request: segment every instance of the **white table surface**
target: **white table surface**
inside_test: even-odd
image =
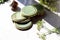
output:
[[[0,7],[0,40],[40,40],[38,37],[37,32],[38,32],[36,27],[38,26],[35,24],[33,26],[30,30],[25,31],[21,31],[15,28],[15,26],[12,21],[11,16],[11,15],[15,12],[11,11],[10,3],[4,3],[6,4],[1,4]],[[58,35],[54,33],[54,34],[49,35],[51,36],[47,35],[46,39],[47,37],[47,39],[45,40],[50,40],[50,39],[53,40],[60,40],[59,37],[60,39],[60,37],[56,36]],[[19,3],[19,7],[23,8],[24,6],[24,5],[18,2]],[[48,38],[49,36],[51,38],[49,39]],[[55,38],[54,36],[55,34]],[[51,37],[52,35],[52,39]]]

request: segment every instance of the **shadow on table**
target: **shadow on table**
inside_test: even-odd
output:
[[[39,20],[42,21],[42,20],[46,15],[45,13],[43,16],[39,15],[37,15],[31,18],[31,21],[34,23],[32,24],[36,24]]]
[[[51,25],[54,27],[60,28],[60,17],[57,15],[51,12],[52,11],[45,10],[45,15],[43,16],[35,16],[31,18],[34,25],[38,20],[40,20],[44,19],[46,21]]]
[[[43,19],[45,20],[54,27],[60,27],[60,17],[59,16],[55,14],[50,11],[45,10],[46,14],[46,17]]]

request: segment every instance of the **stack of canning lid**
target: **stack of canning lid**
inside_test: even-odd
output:
[[[26,30],[32,27],[32,21],[29,19],[37,14],[37,9],[33,6],[24,6],[26,7],[22,8],[21,12],[17,12],[15,13],[10,17],[12,17],[12,21],[13,21],[17,29],[24,30]]]
[[[39,14],[37,13],[41,10],[38,9],[40,9],[43,10],[40,8],[38,8],[38,4],[37,6],[33,5],[31,5],[23,7],[21,11],[19,12],[14,13],[12,16],[12,20],[16,26],[16,28],[22,30],[26,30],[32,27],[32,23],[31,18],[37,15]],[[40,6],[39,5],[39,7],[40,7]],[[38,12],[38,10],[39,10],[39,11]]]
[[[21,30],[25,30],[31,27],[29,26],[32,26],[32,23],[29,18],[27,18],[23,16],[22,17],[22,12],[17,12],[12,15],[12,20],[16,26],[16,28]]]

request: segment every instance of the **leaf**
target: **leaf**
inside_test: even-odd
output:
[[[42,27],[43,23],[40,19],[37,23],[37,30],[38,28],[39,32]]]
[[[56,5],[57,5],[57,0],[39,0],[40,4],[49,9],[49,10],[51,10],[51,11],[56,11],[57,10]],[[45,5],[45,6],[44,5]],[[47,6],[47,7],[46,7]]]
[[[55,28],[51,30],[52,32],[60,34],[60,29],[59,28]]]
[[[45,37],[45,35],[40,35],[40,38],[42,38],[42,40],[46,40]]]
[[[46,40],[46,37],[45,39],[46,35],[45,34],[41,34],[41,36],[38,32],[37,34],[39,37],[40,38],[43,40]]]
[[[4,1],[2,0],[0,0],[0,3]]]
[[[4,3],[5,2],[9,0],[0,0],[0,4]]]
[[[52,29],[50,30],[51,29],[45,28],[49,30],[48,31],[51,33],[49,34],[54,33],[60,34],[60,28],[56,28],[56,27]]]

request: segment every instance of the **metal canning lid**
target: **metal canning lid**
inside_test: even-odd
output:
[[[18,12],[14,13],[11,17],[12,19],[12,21],[17,21],[15,22],[20,21],[27,19],[25,18],[27,17],[24,17],[20,14],[23,12]]]
[[[37,9],[33,6],[29,5],[31,6],[26,6],[23,8],[22,9],[22,13],[23,11],[22,15],[25,16],[33,17],[34,16],[37,14]]]
[[[30,20],[30,22],[23,24],[14,23],[17,29],[24,30],[26,30],[30,28],[31,26],[32,28],[32,22]]]
[[[26,20],[19,21],[15,22],[17,21],[12,21],[16,23],[21,23],[22,24],[26,23],[30,21],[30,19],[24,19]]]

